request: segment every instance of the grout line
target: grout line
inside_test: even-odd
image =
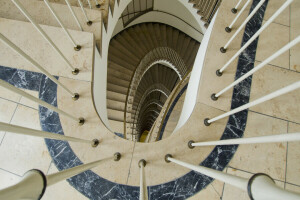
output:
[[[284,185],[284,189],[286,189],[287,174],[287,170],[288,158],[288,144],[290,143],[286,142],[287,146],[286,151],[286,161],[285,165],[286,163],[285,168],[285,178]],[[289,122],[287,122],[287,133],[289,133]]]
[[[58,76],[60,78],[71,79],[72,80],[85,82],[90,83],[94,82],[91,80],[92,81],[86,80],[82,80],[69,77],[63,76]]]
[[[286,27],[290,27],[290,25],[287,25],[276,22],[273,21],[272,24],[276,24],[281,25]],[[268,21],[268,19],[263,19],[263,23],[264,22]]]
[[[253,113],[259,114],[273,118],[281,120],[288,122],[293,123],[300,125],[300,123],[298,122],[291,121],[277,117],[266,114],[251,110],[247,110],[250,112],[254,112]]]
[[[213,185],[213,182],[210,184],[219,197],[221,198],[221,196],[218,191],[217,191]],[[215,181],[216,181],[216,180],[215,179]]]
[[[225,187],[225,185],[226,183],[223,184],[222,193],[220,199],[220,200],[224,199],[223,198]],[[228,165],[226,168],[226,174],[228,170]]]
[[[2,168],[0,168],[0,170],[10,173],[19,177],[23,177],[22,176],[15,173],[9,171]]]
[[[300,71],[297,71],[290,69],[290,65],[289,68],[289,69],[276,65],[268,63],[267,65],[268,65],[282,69],[292,72],[300,73]],[[260,63],[264,61],[256,60],[258,59],[254,60],[257,62],[261,62]],[[290,53],[289,55],[289,64],[290,62]]]
[[[49,175],[49,171],[51,166],[53,162],[52,159],[47,170],[46,175]]]
[[[10,125],[12,121],[12,119],[13,119],[17,109],[19,105],[17,103],[17,105],[10,120],[9,123]],[[1,146],[5,138],[6,134],[6,133],[5,131],[2,139],[0,143],[0,147]]]
[[[133,156],[135,148],[136,142],[134,142],[134,146],[133,149],[130,163],[129,168],[128,174],[126,182],[126,185],[128,185],[129,175],[130,177],[130,172],[132,164]]]
[[[29,108],[33,109],[38,111],[38,109],[34,108],[19,102],[8,99],[1,97],[0,98],[1,99],[14,103],[17,103],[15,104],[19,105]],[[20,99],[21,101],[22,96]]]

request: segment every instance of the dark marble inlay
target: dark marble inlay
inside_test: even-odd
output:
[[[115,199],[126,200],[139,199],[139,187],[123,185],[111,182],[99,176],[90,170],[68,179],[68,181],[71,185],[87,197],[91,199]],[[178,200],[185,199],[195,194],[209,185],[214,180],[206,176],[192,171],[185,175],[172,181],[159,185],[148,187],[149,195],[149,199],[158,200]],[[0,79],[4,80],[20,88],[39,91],[39,98],[57,107],[57,86],[49,79],[45,76],[39,73],[5,67],[0,66]],[[82,163],[71,148],[68,142],[46,139],[45,141],[51,156],[58,169],[62,170],[83,164]],[[229,146],[216,146],[211,153],[200,165],[219,170],[223,170],[232,158],[237,149],[237,145]],[[248,111],[244,110],[229,117],[229,119],[221,139],[239,138],[243,136],[246,125]],[[40,105],[39,111],[42,130],[64,135],[58,114],[41,106]],[[236,79],[244,74],[253,68],[258,40],[257,38],[239,57],[236,75]],[[233,92],[231,110],[249,102],[252,76],[235,86]],[[242,44],[245,44],[249,39],[261,26],[268,0],[264,4],[248,23],[246,26]],[[258,4],[259,0],[253,0],[250,13],[254,8]]]

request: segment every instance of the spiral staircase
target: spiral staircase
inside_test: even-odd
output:
[[[0,50],[0,189],[0,197],[7,199],[202,199],[265,199],[269,197],[297,199],[300,191],[299,172],[299,138],[300,122],[299,63],[300,3],[296,0],[261,1],[257,0],[226,1],[214,0],[167,1],[165,7],[161,1],[147,1],[147,6],[142,5],[143,0],[107,0],[103,1],[49,0],[50,7],[56,12],[67,31],[57,21],[46,2],[39,0],[1,0],[0,5],[0,31],[1,35]],[[28,21],[18,3],[26,10],[52,41],[57,50]],[[226,63],[271,20],[269,26],[235,59],[226,67]],[[223,88],[243,77],[259,66],[264,68],[223,92]],[[264,97],[269,101],[234,112],[238,109]],[[287,44],[292,44],[274,59],[266,60]],[[240,138],[254,138],[252,143],[234,143]],[[276,136],[281,134],[280,138],[270,141],[262,136]],[[173,19],[167,24],[156,19],[168,15],[164,20]],[[253,15],[243,27],[243,22],[253,11]],[[46,68],[46,75],[39,70],[36,66]],[[272,16],[279,10],[281,14],[273,20]],[[75,45],[70,42],[66,32],[73,38]],[[230,145],[218,144],[227,140]],[[231,44],[224,48],[229,40]],[[272,92],[272,98],[266,98]],[[286,4],[285,9],[280,10]],[[76,14],[78,22],[74,18]]]

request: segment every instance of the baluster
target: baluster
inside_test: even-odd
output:
[[[295,142],[300,141],[300,133],[289,133],[287,134],[273,135],[256,137],[248,138],[229,139],[223,140],[214,141],[202,142],[197,142],[197,143],[193,141],[192,140],[188,142],[188,147],[192,149],[192,148],[196,147],[205,146],[227,145],[249,144],[271,143],[273,143],[280,142],[278,143],[285,142]]]
[[[83,125],[85,121],[84,118],[79,118],[79,119],[61,110],[56,107],[41,100],[40,99],[33,96],[27,93],[20,89],[19,89],[12,85],[2,80],[0,80],[0,86],[1,86],[15,93],[20,95],[45,107],[58,113],[70,118],[71,119],[79,123],[79,125]]]
[[[65,0],[66,3],[68,7],[76,22],[80,30],[83,31],[83,29],[74,11],[70,3],[69,4],[69,0]]]
[[[98,166],[109,159],[103,159],[97,161],[81,165],[71,168],[49,175],[45,175],[42,171],[34,169],[29,171],[25,173],[20,182],[14,185],[4,189],[0,191],[0,199],[18,200],[21,199],[41,199],[47,187],[69,178]],[[115,159],[117,154],[120,159],[120,153],[115,153],[114,158],[115,161],[119,161]]]
[[[87,25],[90,26],[92,25],[92,21],[89,20],[85,10],[81,1],[82,0],[78,0],[78,2],[81,8],[86,20]]]
[[[90,9],[92,9],[92,6],[90,0],[87,0],[88,4]]]
[[[143,159],[139,161],[138,165],[140,169],[140,195],[139,199],[142,200],[148,200],[148,194],[146,182],[145,177],[144,167],[146,166],[146,161]]]
[[[237,35],[243,28],[253,16],[255,14],[265,1],[266,0],[261,0],[253,10],[242,24],[234,34],[225,45],[225,46],[220,48],[220,51],[223,53],[225,53],[227,49],[230,44],[235,38]],[[227,27],[225,28],[230,28],[228,27]],[[230,29],[231,31],[231,28]]]
[[[218,120],[236,113],[249,108],[251,107],[259,104],[272,99],[276,97],[280,96],[300,88],[300,81],[297,82],[292,84],[276,91],[269,94],[246,104],[230,111],[223,114],[219,116],[212,119],[207,118],[204,120],[204,124],[207,126],[208,126],[213,122]]]
[[[242,8],[238,15],[237,15],[229,26],[225,28],[225,31],[229,33],[231,32],[232,27],[236,22],[237,20],[247,7],[249,4],[251,0],[247,0],[247,1],[243,7]]]
[[[233,186],[238,188],[248,193],[250,199],[261,200],[271,199],[274,200],[280,200],[284,199],[293,200],[299,200],[300,196],[299,194],[285,190],[281,188],[276,185],[274,180],[269,176],[265,174],[259,173],[255,174],[249,179],[244,178],[237,176],[229,174],[213,169],[201,166],[194,165],[175,159],[169,154],[165,155],[165,160],[168,164],[171,162],[184,167],[205,175]]]
[[[217,76],[222,76],[223,72],[232,62],[234,60],[252,43],[271,23],[276,19],[279,14],[283,12],[283,10],[289,6],[293,1],[294,0],[287,0],[266,22],[252,37],[248,40],[246,44],[244,44],[242,48],[225,64],[222,68],[216,71]]]
[[[67,136],[54,133],[37,130],[32,129],[24,127],[18,126],[0,122],[0,130],[2,131],[19,134],[24,135],[33,136],[38,137],[51,139],[58,140],[68,141],[73,142],[77,142],[91,144],[92,147],[97,147],[99,143],[99,140],[97,139],[91,140],[93,141]]]
[[[9,40],[3,35],[0,32],[0,40],[5,44],[12,49],[17,53],[23,57],[29,62],[43,73],[48,77],[55,83],[60,86],[66,91],[70,94],[72,95],[72,99],[74,100],[78,100],[79,99],[79,95],[78,93],[74,93],[72,92],[65,86],[60,82],[52,75],[40,65],[34,60],[24,52],[18,47]]]
[[[65,27],[61,20],[57,14],[54,10],[52,6],[51,5],[48,0],[44,0],[45,4],[47,5],[49,9],[56,19],[60,25],[63,29],[67,36],[71,41],[72,45],[73,43],[74,49],[74,50],[79,51],[81,48],[81,46],[77,44],[76,43],[73,38],[70,34],[68,30]]]
[[[239,0],[239,1],[235,7],[231,9],[232,13],[236,14],[237,12],[237,10],[239,6],[243,0]]]
[[[262,68],[282,54],[300,42],[300,36],[299,36],[292,41],[276,52],[261,63],[248,72],[242,76],[225,88],[216,94],[215,93],[211,95],[211,99],[215,101],[218,100],[219,96],[221,95],[230,89],[256,72]]]
[[[77,75],[79,73],[79,69],[78,68],[74,68],[59,49],[45,32],[36,22],[30,15],[21,3],[17,0],[12,0],[13,2],[16,6],[25,16],[32,24],[37,30],[47,41],[50,45],[63,59],[68,66],[72,69],[72,73],[73,75]]]
[[[98,0],[95,0],[96,6],[98,8],[100,8],[101,7],[99,3],[98,4]]]

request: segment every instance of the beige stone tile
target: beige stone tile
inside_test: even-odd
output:
[[[0,98],[0,121],[2,122],[9,123],[14,113],[17,106],[17,104],[13,102],[6,100]]]
[[[291,10],[291,20],[290,39],[291,41],[300,35],[300,3],[299,1],[295,1],[292,3]],[[300,52],[300,46],[298,43],[297,45],[290,49],[290,69],[293,70],[300,72],[300,60],[299,56]]]
[[[21,97],[20,101],[19,103],[26,106],[33,108],[37,110],[39,106],[39,104],[32,101],[24,97]],[[39,93],[37,91],[25,90],[23,90],[27,93],[35,97],[39,98]]]
[[[235,187],[228,184],[225,184],[224,189],[222,200],[231,200],[235,199],[242,200],[250,200],[250,199],[247,192]],[[246,172],[230,168],[228,168],[227,173],[230,174],[235,175],[240,177],[249,179],[253,174]],[[284,182],[276,181],[275,182],[279,187],[283,188],[284,186]]]
[[[51,161],[51,158],[49,154],[43,138],[34,137],[21,135],[7,132],[0,148],[0,168],[7,170],[19,175],[23,175],[27,171],[34,168],[42,170],[43,172],[47,172],[49,166]],[[11,123],[17,125],[31,128],[36,129],[40,129],[38,111],[24,106],[19,105],[13,118]]]
[[[238,149],[229,164],[230,167],[236,168],[247,171],[253,173],[265,173],[269,175],[275,179],[285,181],[286,159],[286,143],[270,143],[268,144],[249,144],[239,145]],[[287,122],[285,121],[269,117],[259,114],[249,112],[248,116],[246,129],[244,133],[244,138],[252,137],[256,137],[269,135],[287,133]]]
[[[72,149],[78,157],[83,163],[87,163],[102,159],[107,159],[98,167],[92,169],[95,173],[108,180],[122,184],[126,184],[134,143],[130,141],[123,139],[108,131],[99,118],[93,105],[91,93],[91,82],[80,81],[64,78],[59,78],[66,86],[71,87],[81,95],[77,101],[73,101],[61,88],[58,88],[58,107],[76,117],[83,117],[87,120],[83,126],[78,126],[77,122],[63,116],[60,116],[60,118],[63,129],[65,135],[79,138],[83,138],[87,140],[100,139],[100,145],[96,148],[92,148],[90,144],[77,143],[73,142],[69,143]],[[118,162],[113,161],[112,157],[115,152],[120,152],[122,155],[122,159]]]
[[[0,170],[0,190],[4,188],[8,187],[17,183],[20,179],[20,177],[14,174],[7,171],[5,171],[1,169]]]
[[[45,200],[54,200],[52,199],[61,200],[69,199],[76,200],[83,200],[88,199],[73,187],[65,180],[48,187],[47,188],[44,195],[42,199]],[[54,163],[51,163],[48,174],[52,174],[58,172],[58,171]]]
[[[298,186],[286,183],[285,188],[287,190],[294,192],[300,193],[300,186]]]
[[[274,23],[271,23],[267,29],[266,29],[260,34],[259,39],[258,45],[256,53],[256,57],[255,59],[259,61],[263,61],[272,55],[288,43],[289,43],[289,27],[282,25]],[[271,64],[289,69],[289,51],[287,51],[281,55],[277,58],[275,59],[271,62],[268,64]]]
[[[286,181],[293,184],[300,185],[300,149],[299,142],[289,142],[288,145],[287,164]],[[288,132],[291,133],[300,132],[300,125],[298,124],[293,123],[289,123]]]
[[[203,199],[216,200],[220,200],[221,198],[220,193],[215,190],[211,184],[209,185],[204,189],[199,192],[193,196],[187,199],[190,200],[196,200]]]
[[[254,100],[276,91],[300,80],[300,73],[298,73],[280,68],[267,65],[262,69],[256,72],[253,76],[252,85],[251,89],[250,102]],[[251,110],[262,113],[272,116],[295,122],[300,122],[300,109],[299,105],[300,99],[300,93],[298,89],[294,91],[286,94],[275,98],[266,102],[260,104],[249,109]]]
[[[264,20],[268,20],[282,5],[287,1],[283,0],[276,0],[274,1],[269,1],[268,4],[264,17]],[[275,23],[282,24],[288,26],[290,25],[289,20],[290,19],[289,17],[290,11],[288,6],[274,21]]]
[[[22,96],[15,93],[0,86],[0,97],[4,99],[10,100],[14,102],[19,102],[21,97]]]
[[[203,120],[207,117],[218,115],[224,112],[201,103],[197,103],[189,120],[181,129],[171,135],[171,136],[157,142],[149,143],[136,143],[133,155],[128,182],[129,185],[139,185],[139,172],[138,163],[140,159],[144,159],[148,162],[145,171],[147,175],[147,185],[155,185],[168,182],[184,175],[191,170],[172,163],[166,163],[164,160],[164,156],[169,153],[173,155],[175,158],[191,164],[200,164],[210,153],[214,147],[208,147],[189,149],[187,145],[189,140],[202,141],[219,140],[224,130],[227,119],[223,119],[215,123],[208,127],[204,126]]]
[[[47,26],[41,26],[61,51],[73,67],[79,68],[80,72],[78,75],[72,75],[71,70],[65,62],[43,37],[43,36],[34,29],[30,23],[0,18],[0,25],[1,33],[14,43],[43,67],[53,75],[68,77],[75,79],[91,81],[92,76],[91,75],[93,61],[94,39],[93,35],[90,33],[70,30],[70,33],[78,43],[82,45],[82,49],[79,51],[74,51],[72,44],[68,42],[68,38],[60,28]],[[21,69],[38,72],[41,72],[27,61],[4,44],[0,43],[0,61],[1,65]]]

